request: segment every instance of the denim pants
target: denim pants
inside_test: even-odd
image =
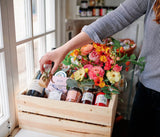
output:
[[[160,137],[160,92],[155,91],[151,89],[145,87],[142,83],[138,82],[137,85],[137,89],[133,104],[132,109],[130,121],[129,128],[129,137]]]

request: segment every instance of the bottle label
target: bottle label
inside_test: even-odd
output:
[[[83,94],[82,101],[87,100],[91,102],[92,104],[93,100],[93,96],[94,97],[92,93],[88,92],[86,92]]]
[[[70,99],[71,99],[75,100],[77,95],[77,91],[73,90],[69,90],[67,96],[67,100]]]
[[[40,86],[39,83],[39,79],[33,79],[29,86],[28,90],[34,90],[38,92],[42,93],[43,89],[44,88]]]
[[[103,95],[99,95],[96,97],[96,101],[95,104],[99,103],[103,103],[103,104],[107,105],[107,98]]]
[[[50,99],[57,100],[61,100],[61,98],[62,92],[61,92],[57,90],[49,92],[48,98]]]

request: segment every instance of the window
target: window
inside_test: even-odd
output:
[[[14,105],[13,96],[13,87],[10,77],[9,79],[10,73],[11,73],[9,56],[10,56],[8,48],[9,48],[9,44],[7,39],[8,35],[8,27],[6,22],[8,21],[6,17],[7,15],[3,13],[6,13],[6,5],[4,5],[4,1],[0,1],[0,79],[1,77],[0,84],[0,136],[3,137],[7,136],[10,131],[12,131],[9,129],[13,129],[15,122],[14,123],[15,117]],[[11,123],[13,124],[10,124]],[[12,128],[9,128],[10,127]]]
[[[56,31],[55,26],[55,0],[14,0],[14,8],[16,39],[16,48],[17,56],[18,72],[19,86],[20,90],[26,89],[28,85],[32,78],[34,74],[39,68],[39,61],[42,56],[53,48],[56,47],[55,35]]]
[[[55,7],[59,11],[58,7],[63,3],[58,0],[0,0],[0,78],[1,76],[0,85],[0,137],[4,137],[8,135],[12,131],[15,126],[16,122],[15,114],[15,94],[21,90],[25,89],[32,78],[34,74],[39,68],[39,59],[48,51],[55,47],[57,42],[56,40],[57,32],[55,20],[56,16]]]

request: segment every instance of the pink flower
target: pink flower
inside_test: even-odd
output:
[[[93,68],[93,65],[89,64],[88,64],[84,65],[85,70],[87,67],[89,71],[90,70]]]
[[[89,55],[89,59],[96,62],[99,60],[99,56],[95,50],[93,50]]]
[[[114,71],[119,72],[122,70],[122,66],[119,66],[117,63],[113,68]]]
[[[89,71],[89,75],[90,79],[91,79],[95,80],[98,76],[101,77],[103,77],[105,72],[104,71],[100,66],[96,66],[92,67],[93,68]]]
[[[84,46],[83,46],[80,51],[81,51],[81,55],[85,56],[89,54],[93,49],[94,48],[93,45],[89,44]]]

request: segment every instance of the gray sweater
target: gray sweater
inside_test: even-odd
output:
[[[155,19],[155,15],[153,10],[153,6],[155,2],[155,0],[127,0],[121,4],[118,8],[92,23],[92,24],[83,27],[82,31],[86,32],[92,40],[98,43],[101,43],[103,39],[112,35],[121,30],[133,22],[141,16],[145,14],[144,29],[144,34],[143,45],[140,53],[140,57],[145,57],[146,61],[145,69],[144,70],[139,76],[139,80],[147,87],[160,92],[160,40],[160,25],[156,23],[156,22],[152,20]]]

